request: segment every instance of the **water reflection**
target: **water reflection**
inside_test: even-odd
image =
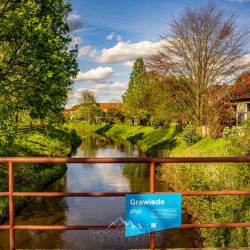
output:
[[[97,198],[75,197],[76,198],[69,197],[67,198],[39,198],[30,203],[30,205],[21,210],[16,219],[16,224],[30,224],[53,225],[59,224],[76,225],[98,224],[107,225],[115,221],[120,221],[124,216],[124,198],[120,197]],[[53,191],[82,192],[115,192],[122,191],[127,192],[131,191],[138,192],[149,191],[149,169],[146,164],[68,164],[68,169],[64,177],[52,185],[46,190]],[[95,249],[111,249],[148,248],[148,236],[144,236],[125,238],[122,231],[115,231],[107,229],[103,231],[52,231],[48,232],[40,231],[17,231],[16,236],[18,248],[28,248],[32,249],[39,248]],[[98,136],[84,137],[84,141],[75,153],[74,157],[136,157],[140,154],[136,147],[128,143],[116,142]],[[159,233],[157,236],[157,245],[167,247],[193,247],[193,241],[192,234],[186,231],[170,230],[166,233]],[[0,249],[8,249],[8,239],[7,230],[0,232]]]

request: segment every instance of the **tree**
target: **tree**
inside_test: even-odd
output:
[[[66,3],[62,0],[30,0],[24,1],[18,0],[14,1],[6,0],[2,0],[0,4],[0,94],[0,106],[12,106],[8,113],[8,117],[17,116],[22,109],[28,111],[33,118],[41,118],[50,117],[63,111],[67,98],[67,92],[72,83],[72,80],[76,75],[78,71],[77,60],[77,49],[69,49],[70,39],[70,26],[66,21],[71,9],[70,3]],[[8,118],[13,121],[13,126],[17,125],[15,120]]]
[[[133,66],[127,90],[123,96],[123,103],[124,103],[126,107],[127,114],[131,119],[135,119],[140,125],[141,121],[145,118],[145,113],[143,109],[144,104],[143,95],[143,89],[145,85],[146,69],[145,65],[144,64],[143,59],[139,58],[135,62]]]
[[[176,106],[174,103],[175,101],[174,95],[172,92],[173,83],[171,78],[165,78],[161,76],[156,72],[147,72],[144,86],[142,94],[143,94],[143,108],[149,119],[149,124],[155,126],[160,125],[164,125],[168,124],[171,120],[180,120],[180,113],[178,113]]]
[[[231,126],[234,124],[235,120],[235,111],[232,104],[230,100],[230,97],[229,86],[219,85],[213,85],[211,86],[210,86],[204,98],[205,98],[205,102],[206,104],[204,108],[204,120],[208,128],[207,135],[211,135],[209,136],[216,138],[222,133],[223,129],[227,126]]]
[[[94,93],[88,90],[83,90],[81,96],[81,102],[78,106],[77,110],[74,115],[74,119],[81,120],[83,120],[90,124],[90,123],[95,122],[96,122],[96,117],[102,115],[102,111],[100,109],[95,97]]]
[[[186,98],[183,104],[187,103],[190,107],[187,109],[189,118],[197,127],[201,127],[204,123],[204,117],[206,101],[205,96],[209,87],[215,84],[228,84],[245,69],[249,68],[249,64],[240,60],[246,53],[244,46],[249,34],[248,30],[244,28],[236,29],[236,20],[234,16],[227,16],[224,12],[220,11],[213,5],[198,9],[199,10],[187,8],[182,16],[178,20],[174,20],[171,26],[171,34],[162,36],[164,44],[159,53],[151,57],[148,63],[149,67],[164,76],[174,77],[179,90],[182,92],[181,98]]]

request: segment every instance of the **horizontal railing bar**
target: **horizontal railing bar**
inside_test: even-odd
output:
[[[41,163],[45,164],[54,163],[148,163],[152,162],[159,163],[221,163],[225,162],[230,163],[235,163],[250,162],[250,156],[242,156],[238,157],[164,157],[166,158],[158,157],[151,157],[129,158],[81,158],[59,157],[4,157],[0,157],[0,163],[5,163],[9,162],[18,163]]]
[[[119,227],[115,226],[103,225],[84,225],[80,226],[76,225],[75,226],[57,225],[51,225],[53,226],[47,225],[15,225],[14,228],[16,230],[98,230],[119,229],[123,230],[124,229],[124,225]],[[250,227],[250,223],[227,223],[223,224],[184,224],[180,227],[176,227],[176,229],[183,229],[204,228],[246,228]]]
[[[0,192],[0,198],[1,196],[4,197],[5,195],[5,197],[9,196],[9,192]]]
[[[124,196],[127,194],[150,194],[150,192],[15,192],[14,191],[13,196],[18,197],[69,197],[107,197]],[[176,192],[155,192],[155,194],[172,194],[179,193],[183,195],[184,196],[211,196],[232,195],[250,195],[250,190],[243,190],[239,191],[231,190],[226,190],[222,191],[198,191]],[[1,192],[0,196],[7,196],[10,194],[7,192]]]
[[[184,224],[180,227],[178,228],[181,229],[191,229],[198,228],[196,229],[203,228],[246,228],[250,227],[250,223],[227,223],[223,224]]]
[[[14,228],[16,230],[102,230],[117,229],[124,230],[124,226],[118,226],[120,227],[115,226],[103,225],[83,225],[81,226],[77,225],[73,226],[57,225],[49,226],[51,225],[15,225]],[[192,229],[197,228],[195,229],[204,228],[248,228],[250,227],[250,223],[228,223],[224,224],[184,224],[180,227],[176,227],[176,229]],[[0,230],[7,230],[10,228],[9,225],[0,225]]]

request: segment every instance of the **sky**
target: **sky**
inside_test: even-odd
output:
[[[216,3],[217,7],[229,14],[233,14],[238,17],[237,21],[240,26],[250,26],[250,0],[215,0],[211,1],[207,0],[71,0],[73,10],[69,17],[70,20],[80,21],[83,25],[82,29],[77,30],[72,33],[72,46],[78,44],[78,60],[80,72],[74,81],[73,89],[69,92],[67,107],[70,107],[78,103],[82,90],[87,89],[93,91],[96,97],[98,102],[116,102],[120,100],[127,87],[133,63],[138,57],[146,58],[156,52],[159,48],[161,44],[161,40],[160,36],[164,34],[170,34],[170,24],[174,18],[178,18],[186,7],[190,7],[195,8],[207,5],[210,2]],[[248,48],[250,52],[250,43]]]

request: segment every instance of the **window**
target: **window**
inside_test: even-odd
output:
[[[250,103],[247,103],[247,112],[250,112]]]

